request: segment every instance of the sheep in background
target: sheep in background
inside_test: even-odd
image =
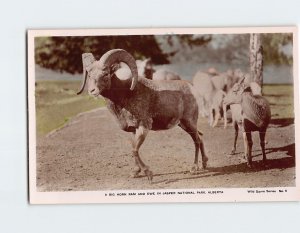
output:
[[[151,79],[156,80],[181,80],[180,76],[177,74],[176,74],[173,72],[167,70],[161,69],[158,70],[153,73],[153,78]]]
[[[223,97],[225,96],[225,92],[221,90],[218,90],[214,85],[211,79],[211,76],[205,72],[199,71],[198,71],[193,78],[193,84],[195,88],[197,96],[198,106],[199,104],[199,110],[200,114],[204,117],[208,117],[210,126],[215,127],[221,115]]]
[[[136,64],[138,69],[138,76],[147,78],[148,79],[152,79],[154,70],[152,62],[150,58],[148,58],[144,60],[136,60]],[[116,72],[115,73],[118,78],[124,80],[132,78],[131,70],[130,69],[124,62],[122,62],[114,64],[114,70],[116,70]]]
[[[227,72],[211,76],[212,73],[218,73],[215,69],[211,68],[206,72],[198,71],[195,75],[193,79],[193,83],[197,91],[197,95],[200,111],[202,117],[208,117],[210,126],[215,127],[220,119],[226,114],[227,107],[223,105],[223,99],[229,87],[229,82],[231,86],[231,84],[236,78],[231,76],[235,75],[232,70],[228,70]]]
[[[151,59],[152,58],[148,58],[144,60],[136,60],[136,63],[138,68],[138,72],[139,76],[140,76],[144,77],[148,79],[152,79],[153,78],[154,68],[153,70],[153,65]]]
[[[213,76],[212,77],[212,81],[215,87],[220,90],[227,92],[232,88],[232,86],[240,80],[240,78],[244,76],[244,74],[240,69],[236,69],[234,70],[230,69],[225,72],[217,74]]]
[[[138,75],[139,77],[143,77],[148,79],[159,80],[181,80],[180,76],[177,74],[173,72],[164,69],[160,69],[156,71],[154,70],[152,62],[150,58],[143,60],[136,60],[136,64],[138,68]],[[123,80],[129,79],[132,77],[131,72],[129,68],[125,63],[121,62],[119,64],[115,64],[116,68],[115,67],[117,77]]]
[[[220,73],[213,67],[211,67],[207,69],[207,73],[213,76],[217,75]]]
[[[253,82],[248,85],[244,82],[246,78],[242,78],[238,83],[234,84],[233,88],[227,94],[224,99],[224,104],[228,105],[232,108],[233,119],[235,120],[234,124],[235,128],[235,136],[233,149],[232,153],[235,153],[237,136],[238,136],[238,125],[243,126],[244,151],[245,157],[247,160],[247,165],[252,168],[252,146],[253,144],[252,139],[251,132],[255,131],[259,131],[260,140],[260,144],[262,152],[263,158],[263,163],[265,166],[267,161],[265,151],[265,137],[266,131],[271,119],[271,114],[269,102],[261,95],[261,88],[258,84]]]
[[[115,49],[107,52],[97,62],[91,53],[85,53],[82,55],[84,76],[80,90],[77,94],[82,93],[87,81],[88,90],[89,94],[96,97],[100,95],[104,97],[108,109],[117,120],[122,130],[133,133],[132,144],[132,154],[135,160],[135,167],[133,177],[138,177],[139,172],[143,171],[151,182],[153,177],[152,173],[139,156],[139,149],[150,130],[166,130],[178,125],[190,135],[194,142],[195,150],[194,164],[190,173],[195,173],[199,170],[198,163],[199,149],[202,156],[202,167],[206,167],[208,159],[205,153],[202,135],[197,129],[198,109],[194,87],[188,82],[181,80],[169,81],[165,80],[159,81],[150,80],[143,77],[138,77],[138,69],[134,59],[127,51],[120,49]],[[126,63],[132,72],[132,80],[121,80],[115,75],[116,64],[122,62]]]

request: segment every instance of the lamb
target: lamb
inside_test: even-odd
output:
[[[247,164],[251,169],[252,165],[252,155],[251,157],[253,141],[252,140],[251,132],[255,131],[259,131],[260,141],[261,148],[263,157],[263,163],[265,167],[267,161],[265,151],[265,137],[266,131],[271,119],[271,112],[269,103],[261,94],[261,88],[256,82],[251,82],[249,85],[245,84],[245,77],[233,86],[233,87],[225,97],[224,100],[224,104],[229,105],[232,110],[233,119],[234,121],[235,135],[233,149],[231,154],[234,154],[236,149],[236,142],[238,134],[238,128],[243,126],[244,151],[245,157],[247,160]]]
[[[108,108],[111,113],[116,119],[122,130],[133,133],[131,140],[132,144],[132,152],[135,162],[135,166],[132,177],[137,177],[142,170],[151,182],[154,175],[141,159],[139,155],[139,149],[144,141],[149,131],[166,130],[178,125],[190,135],[194,142],[195,150],[194,164],[190,172],[195,174],[199,170],[198,163],[198,155],[200,150],[202,157],[202,165],[204,169],[207,165],[208,158],[205,153],[202,135],[197,129],[198,111],[198,107],[192,84],[182,80],[170,81],[163,80],[157,81],[150,80],[143,77],[138,77],[138,69],[135,61],[131,54],[124,50],[120,49],[114,49],[107,52],[97,62],[91,53],[84,53],[82,56],[84,76],[81,87],[78,94],[82,93],[87,81],[88,93],[95,97],[102,96],[105,100]],[[116,65],[121,62],[126,63],[130,69],[132,74],[132,80],[128,79],[122,80],[117,77],[115,73]]]

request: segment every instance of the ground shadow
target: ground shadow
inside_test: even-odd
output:
[[[280,118],[278,119],[271,119],[270,124],[273,125],[277,126],[278,127],[284,127],[288,126],[292,124],[294,124],[294,118]]]
[[[178,178],[172,179],[166,179],[155,182],[152,184],[167,183],[165,184],[176,182],[183,180],[201,179],[201,178],[218,176],[223,175],[230,175],[236,173],[252,173],[267,170],[275,169],[279,169],[283,170],[288,168],[295,167],[295,143],[289,145],[281,147],[269,148],[266,149],[266,154],[277,152],[286,152],[287,157],[276,159],[268,159],[267,166],[263,165],[262,161],[254,161],[252,166],[254,167],[250,168],[244,163],[231,165],[219,167],[212,167],[201,171],[196,175],[191,175],[187,177]],[[171,174],[188,174],[188,171],[181,171],[183,172],[164,173],[160,174],[156,174],[155,176],[161,176]]]
[[[280,97],[287,96],[283,94],[264,94],[265,97],[278,97],[276,98]]]
[[[266,154],[276,152],[286,152],[287,155],[292,157],[295,158],[295,143],[294,143],[281,147],[267,148]]]
[[[286,155],[293,157],[295,157],[295,143],[290,144],[285,146],[280,147],[268,148],[265,149],[265,153],[268,154],[275,152],[286,152]],[[262,156],[261,150],[257,149],[258,150],[253,150],[252,153],[255,152],[261,152],[257,154],[256,155],[252,155],[252,157],[255,157]],[[242,154],[242,152],[240,153],[235,153],[238,154]]]

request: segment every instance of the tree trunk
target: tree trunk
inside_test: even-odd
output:
[[[251,80],[257,82],[261,87],[263,83],[263,49],[262,45],[261,34],[250,34],[250,68]]]

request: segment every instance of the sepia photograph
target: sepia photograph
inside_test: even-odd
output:
[[[249,28],[184,28],[52,30],[28,30],[28,114],[29,164],[29,195],[31,204],[88,203],[179,202],[287,201],[300,200],[299,182],[296,178],[299,170],[296,160],[297,147],[296,142],[299,113],[297,53],[297,27],[267,27]]]

